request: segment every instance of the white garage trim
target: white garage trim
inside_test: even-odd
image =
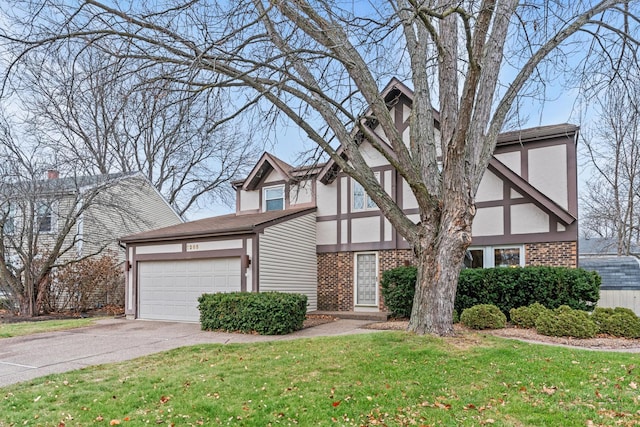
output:
[[[152,320],[163,320],[193,322],[199,322],[198,297],[206,293],[241,291],[240,256],[227,258],[186,260],[139,261],[137,265],[138,279],[138,318]]]

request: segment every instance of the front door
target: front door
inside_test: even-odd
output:
[[[355,306],[377,306],[377,291],[378,287],[377,282],[377,253],[361,253],[356,254],[355,271],[356,292],[355,301]]]

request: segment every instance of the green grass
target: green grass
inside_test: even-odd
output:
[[[0,324],[0,338],[7,338],[32,334],[77,328],[91,325],[95,322],[96,318],[88,318],[84,319],[75,319],[55,320],[13,323]]]
[[[578,426],[597,425],[640,425],[640,371],[638,355],[580,350],[528,344],[476,334],[450,339],[416,336],[401,331],[242,345],[202,345],[183,348],[119,364],[101,366],[44,378],[0,389],[0,426],[59,426],[110,426],[118,421],[123,425],[230,425],[253,426],[281,425],[320,426],[498,425],[503,426]]]

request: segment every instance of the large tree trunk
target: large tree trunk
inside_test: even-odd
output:
[[[454,211],[455,215],[448,215],[444,214],[439,227],[433,228],[428,225],[422,225],[422,231],[420,239],[414,246],[414,252],[416,256],[418,274],[412,311],[408,329],[418,334],[432,334],[442,336],[453,336],[453,310],[459,275],[462,268],[465,254],[471,242],[471,225],[475,211],[474,204],[468,206],[464,203],[460,203]]]

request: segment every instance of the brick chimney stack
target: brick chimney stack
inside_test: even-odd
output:
[[[47,179],[49,180],[58,179],[59,177],[59,171],[54,169],[49,169],[51,170],[47,170]]]

